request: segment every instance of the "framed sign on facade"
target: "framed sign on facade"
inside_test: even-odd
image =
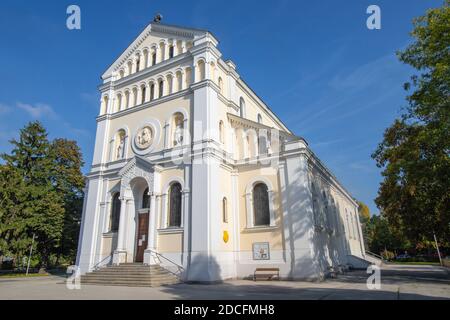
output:
[[[257,243],[253,243],[253,260],[270,260],[269,243],[267,242],[261,242]]]

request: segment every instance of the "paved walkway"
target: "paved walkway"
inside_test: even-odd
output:
[[[367,274],[362,271],[352,272],[344,276],[319,283],[291,281],[256,282],[244,280],[234,280],[215,285],[183,284],[154,288],[140,288],[84,285],[80,290],[68,290],[65,285],[65,278],[52,276],[35,278],[0,279],[0,299],[135,299],[276,299],[306,299],[310,300],[333,299],[348,299],[352,300],[383,299],[395,300],[400,299],[450,299],[450,272],[446,269],[435,266],[397,266],[383,266],[381,273],[381,290],[369,290],[366,285]]]

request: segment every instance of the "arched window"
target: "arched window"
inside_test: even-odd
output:
[[[132,74],[132,61],[128,61],[127,66],[128,71],[128,75]]]
[[[145,103],[146,95],[146,87],[144,84],[141,88],[141,104],[144,104]]]
[[[154,100],[155,96],[155,86],[153,82],[150,86],[150,101]]]
[[[197,64],[198,71],[197,76],[198,74],[198,80],[196,79],[197,81],[201,81],[205,79],[205,62],[203,60],[199,60]]]
[[[190,69],[189,67],[185,69],[185,77],[186,75],[185,82],[185,87],[188,88],[190,86],[192,78],[192,72],[191,67]]]
[[[160,80],[158,84],[159,84],[159,98],[161,98],[163,96],[164,92],[164,81],[162,80]]]
[[[180,183],[175,183],[171,185],[169,192],[169,227],[180,227],[181,225],[181,205],[182,195],[181,191],[182,187],[181,187]]]
[[[117,106],[116,111],[120,111],[122,108],[122,95],[119,93],[117,96]]]
[[[169,58],[173,58],[174,56],[174,47],[172,44],[169,48]]]
[[[240,107],[240,117],[245,117],[245,102],[243,98],[241,96],[239,105]]]
[[[110,232],[117,232],[119,228],[120,214],[121,201],[120,200],[120,195],[119,193],[115,193],[112,199],[111,213],[110,226]]]
[[[125,91],[125,109],[129,108],[130,104],[130,94],[128,90],[126,93]]]
[[[183,52],[182,47],[182,41],[180,40],[178,40],[176,44],[177,48],[177,55],[179,55],[183,53],[182,50]]]
[[[172,94],[173,92],[173,77],[170,73],[169,76],[168,74],[166,78],[167,80],[167,84],[168,94]]]
[[[347,234],[349,238],[352,238],[350,224],[349,215],[346,208],[345,209],[346,224]]]
[[[210,72],[209,75],[211,80],[215,82],[216,76],[216,69],[215,64],[212,60],[209,64],[209,68]]]
[[[165,60],[166,48],[166,44],[163,42],[161,42],[159,46],[160,52],[160,57],[159,61],[161,62]]]
[[[122,68],[119,72],[119,77],[122,78],[125,76],[125,73],[123,69]]]
[[[138,57],[136,61],[136,72],[139,72],[140,70],[140,58]]]
[[[136,106],[138,103],[137,88],[133,88],[132,91],[132,100],[131,104],[132,102],[131,106]]]
[[[146,188],[146,189],[143,194],[142,199],[142,209],[146,209],[150,207],[150,201],[149,188]]]
[[[222,215],[223,221],[224,223],[228,223],[228,208],[227,199],[225,196],[222,200]]]
[[[221,77],[219,77],[218,80],[218,84],[220,93],[223,94],[223,81]]]
[[[144,68],[147,68],[149,63],[149,53],[147,49],[145,49],[143,54],[144,60]]]
[[[263,155],[268,153],[267,146],[267,140],[266,136],[262,135],[258,136],[258,150],[259,154]]]
[[[152,66],[156,64],[156,58],[157,56],[155,50],[152,54],[151,58],[152,64]]]
[[[101,106],[101,110],[100,112],[102,115],[106,113],[107,111],[109,99],[107,95],[105,95],[102,100]]]
[[[263,183],[259,183],[254,186],[253,191],[253,199],[254,221],[254,226],[265,226],[270,225],[270,216],[269,199],[268,190],[267,186]]]
[[[262,122],[262,118],[261,114],[258,113],[257,120],[257,122],[261,124]]]
[[[224,138],[224,125],[222,119],[219,123],[219,138],[221,143],[223,144],[225,139]]]
[[[176,74],[176,87],[177,85],[176,91],[181,91],[182,89],[182,74],[179,70]]]

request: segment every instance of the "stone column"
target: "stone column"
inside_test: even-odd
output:
[[[185,71],[182,70],[181,73],[181,79],[179,82],[177,78],[177,87],[178,91],[180,91],[184,90],[186,86],[185,81]]]
[[[183,121],[183,138],[182,145],[188,145],[190,142],[190,137],[188,135],[189,132],[188,127],[188,120],[186,117]]]
[[[126,197],[122,197],[120,198],[121,202],[120,217],[119,224],[118,237],[117,248],[114,253],[113,258],[113,264],[116,265],[126,262],[126,258],[125,237],[125,232],[127,213],[127,205],[128,199],[124,198]]]
[[[163,229],[167,227],[167,215],[166,211],[167,207],[166,202],[167,204],[167,194],[162,194],[161,197],[161,226],[159,226]]]
[[[142,92],[141,87],[138,87],[136,91],[136,94],[134,106],[140,105],[142,101]]]
[[[165,46],[164,53],[164,57],[163,59],[164,61],[169,59],[169,44],[167,40],[165,41],[164,42],[164,48]]]
[[[150,193],[150,206],[149,229],[148,233],[149,235],[148,248],[152,249],[156,249],[156,243],[155,238],[156,232],[155,232],[157,228],[156,223],[157,219],[156,218],[157,215],[156,210],[156,195],[154,192]]]
[[[156,263],[152,258],[151,250],[156,251],[156,228],[157,230],[156,221],[157,221],[156,216],[157,215],[156,208],[156,194],[153,192],[149,192],[150,198],[149,224],[148,229],[148,240],[147,247],[144,253],[144,264],[148,265]]]
[[[150,90],[151,92],[150,86],[147,82],[146,85],[146,93],[145,100],[146,102],[150,101]]]
[[[167,149],[169,145],[169,138],[170,134],[169,129],[169,123],[166,121],[163,128],[164,132],[164,149]]]
[[[172,75],[171,77],[170,75],[170,84],[168,80],[167,90],[167,93],[170,94],[171,94],[175,92],[174,88],[175,78],[176,80],[176,75]]]
[[[111,214],[111,198],[112,197],[108,196],[109,198],[106,202],[106,212],[104,217],[103,226],[103,233],[105,233],[109,232],[109,225]]]

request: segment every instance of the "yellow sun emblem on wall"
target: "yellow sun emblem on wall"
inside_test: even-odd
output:
[[[223,234],[223,240],[226,244],[229,240],[229,235],[227,231],[224,231]]]

